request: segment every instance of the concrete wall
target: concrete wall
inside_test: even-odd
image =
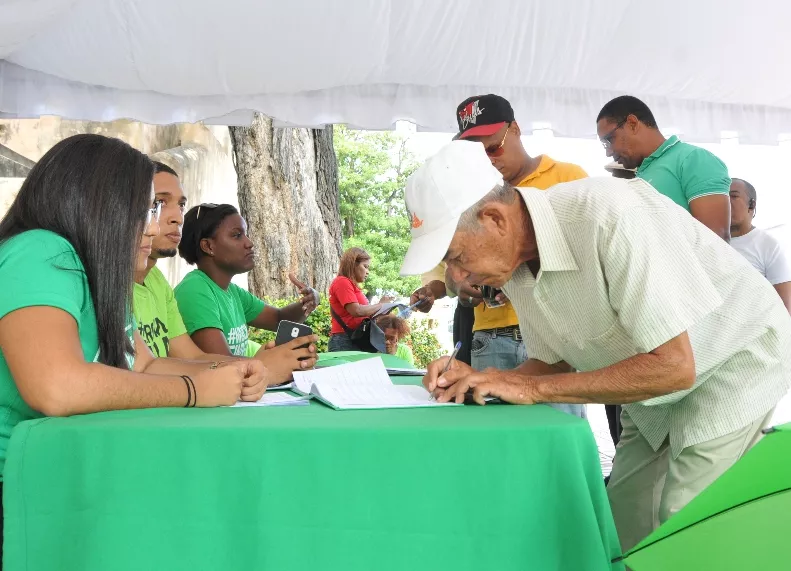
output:
[[[228,128],[195,124],[182,124],[159,126],[124,120],[109,122],[70,121],[55,117],[43,117],[39,119],[13,120],[0,120],[0,143],[31,161],[37,161],[53,146],[64,138],[81,133],[94,133],[118,138],[158,160],[167,164],[179,173],[188,201],[188,207],[204,202],[227,203],[238,206],[236,174],[231,157],[232,149]],[[4,215],[16,195],[24,178],[0,177],[0,218]],[[158,265],[172,284],[176,285],[191,268],[178,258],[160,261]],[[239,286],[247,287],[247,278],[245,274],[234,279]]]
[[[24,180],[23,178],[18,178],[0,177],[0,219],[9,208]]]

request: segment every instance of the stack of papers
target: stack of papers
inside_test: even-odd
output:
[[[458,406],[454,403],[438,403],[432,400],[428,391],[423,386],[407,385],[394,385],[391,380],[381,358],[374,358],[327,368],[293,373],[295,389],[304,395],[312,395],[326,404],[338,410],[357,409],[400,408],[446,406]]]
[[[295,396],[280,392],[267,392],[257,401],[239,401],[232,407],[247,407],[270,406],[284,406],[305,405],[309,405],[310,396]]]

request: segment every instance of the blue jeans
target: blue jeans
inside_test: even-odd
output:
[[[332,334],[329,339],[328,344],[328,352],[345,351],[360,351],[359,347],[353,343],[346,333],[341,333],[337,334]]]
[[[487,368],[491,367],[501,370],[509,370],[515,368],[528,359],[527,352],[523,341],[516,341],[512,336],[494,335],[491,330],[474,331],[472,346],[472,368],[481,371]],[[583,418],[587,418],[585,406],[576,404],[546,403],[553,408]]]

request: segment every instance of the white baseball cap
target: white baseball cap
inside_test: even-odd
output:
[[[503,183],[502,175],[493,167],[481,142],[456,140],[445,146],[423,164],[407,181],[405,192],[406,205],[411,221],[411,242],[400,271],[401,275],[413,275],[425,273],[435,268],[443,259],[453,238],[461,215],[485,196],[496,186]]]

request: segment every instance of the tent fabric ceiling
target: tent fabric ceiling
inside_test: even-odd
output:
[[[735,131],[742,142],[776,144],[779,136],[791,133],[791,81],[781,72],[791,61],[791,35],[786,32],[791,6],[771,0],[731,0],[726,6],[715,0],[666,0],[662,3],[626,0],[501,0],[497,2],[414,0],[258,0],[0,0],[0,117],[34,117],[51,114],[77,119],[105,120],[131,118],[153,123],[207,120],[214,123],[249,124],[253,109],[275,117],[280,124],[312,126],[342,122],[363,128],[388,129],[399,119],[414,121],[421,130],[456,131],[454,107],[467,96],[495,91],[511,101],[522,126],[548,122],[559,135],[589,137],[595,135],[595,118],[603,103],[624,92],[640,96],[652,107],[660,124],[693,140],[719,140],[722,131]]]

